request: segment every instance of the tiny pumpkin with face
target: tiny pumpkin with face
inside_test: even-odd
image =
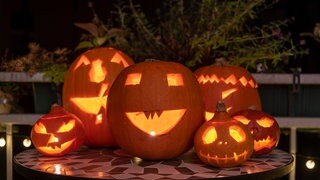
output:
[[[218,102],[216,111],[214,117],[210,120],[204,123],[198,130],[194,138],[194,145],[195,151],[197,155],[204,163],[217,167],[231,167],[236,166],[241,164],[251,157],[253,150],[253,137],[249,132],[248,128],[241,123],[231,118],[226,111],[226,107],[222,102]]]
[[[68,111],[78,116],[85,126],[86,145],[91,146],[103,146],[107,147],[117,145],[111,135],[109,126],[106,119],[107,100],[109,91],[112,84],[117,75],[126,67],[134,63],[132,59],[122,52],[116,49],[108,47],[104,47],[102,48],[95,48],[87,51],[80,55],[71,65],[65,77],[63,89],[63,107]]]
[[[74,115],[70,113],[65,111],[63,108],[58,105],[53,105],[49,113],[43,116],[39,119],[37,121],[34,125],[31,132],[31,139],[36,149],[41,153],[48,156],[61,156],[66,154],[73,150],[78,149],[83,143],[85,138],[84,135],[84,127],[81,121]]]
[[[182,65],[174,62],[162,61],[149,61],[132,65],[122,71],[115,81],[109,92],[107,118],[110,125],[112,134],[119,146],[127,152],[144,159],[153,160],[167,159],[175,157],[189,150],[192,146],[192,140],[196,131],[204,121],[203,104],[201,98],[199,86],[195,77],[189,69]]]
[[[194,72],[199,82],[203,100],[205,104],[205,115],[207,121],[211,119],[214,115],[216,103],[219,101],[222,101],[226,104],[227,112],[231,115],[243,109],[246,109],[251,106],[255,106],[260,111],[261,107],[260,97],[257,90],[257,83],[247,70],[241,67],[237,66],[233,66],[222,64],[213,64],[213,65],[201,67]]]
[[[237,113],[233,116],[233,118],[239,121],[248,126],[249,129],[251,134],[253,134],[254,138],[254,149],[253,154],[255,155],[259,155],[266,154],[272,151],[277,145],[279,141],[280,135],[280,128],[276,120],[270,115],[264,112],[258,110],[246,109],[248,110],[243,110]]]

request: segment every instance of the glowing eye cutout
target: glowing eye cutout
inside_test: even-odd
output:
[[[125,85],[136,85],[140,84],[141,78],[141,73],[133,73],[128,75],[126,80]]]
[[[206,130],[203,134],[202,139],[204,144],[210,144],[214,142],[215,140],[216,142],[217,137],[217,133],[215,129],[216,128],[211,127],[211,128]]]
[[[57,133],[59,133],[68,132],[74,128],[75,124],[75,120],[70,120],[67,124],[63,124],[58,130]]]
[[[175,73],[169,73],[168,75],[167,73],[167,78],[168,86],[183,86],[184,84],[183,79],[181,74]]]
[[[243,124],[248,125],[250,121],[250,120],[245,117],[246,116],[239,115],[238,116],[234,116],[233,118],[239,121]]]
[[[262,118],[255,121],[261,126],[265,128],[271,127],[274,123],[274,121],[273,120],[266,117],[262,117]]]
[[[110,62],[116,63],[119,64],[123,64],[124,67],[126,67],[130,65],[126,62],[125,58],[124,60],[123,58],[119,53],[115,53],[115,54],[112,58]]]
[[[39,122],[35,124],[34,129],[35,132],[41,134],[47,134],[47,131],[45,126],[40,122]]]
[[[239,127],[234,125],[229,127],[229,132],[230,136],[234,139],[239,143],[240,143],[246,140],[246,136],[245,132]]]
[[[233,89],[229,89],[222,92],[222,99],[224,99],[229,96],[233,93],[237,91],[239,89],[235,88],[231,88]]]

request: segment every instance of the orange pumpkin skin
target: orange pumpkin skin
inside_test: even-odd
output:
[[[78,116],[85,126],[85,133],[86,139],[85,144],[89,146],[115,146],[116,144],[111,135],[109,126],[106,119],[107,99],[110,88],[114,80],[121,70],[133,63],[132,59],[120,51],[112,48],[105,48],[96,48],[85,52],[78,57],[71,65],[66,75],[63,88],[63,105],[66,110]]]
[[[195,77],[191,71],[184,66],[178,63],[161,61],[155,61],[153,62],[144,62],[133,65],[127,68],[120,73],[110,90],[108,101],[108,120],[111,127],[112,134],[120,147],[129,153],[144,159],[153,160],[169,159],[180,155],[189,150],[192,146],[193,137],[196,131],[204,121],[203,106],[201,98],[199,86]]]
[[[256,110],[246,109],[248,110],[243,110],[237,113],[232,117],[246,125],[249,129],[251,134],[253,134],[254,138],[254,149],[253,154],[256,155],[268,154],[269,153],[276,147],[279,141],[280,137],[280,128],[276,120],[270,115],[264,112]]]
[[[50,112],[39,119],[37,121],[33,127],[31,133],[31,139],[33,143],[35,148],[41,153],[48,156],[61,156],[66,154],[73,150],[78,149],[83,143],[85,138],[84,135],[84,127],[81,121],[74,115],[65,111],[63,108],[57,105],[53,105]]]
[[[195,151],[200,160],[207,164],[217,167],[233,167],[241,164],[251,157],[253,150],[253,138],[250,133],[246,126],[239,122],[231,118],[225,110],[225,105],[218,104],[214,117],[210,120],[204,123],[198,130],[194,138],[194,145]]]
[[[261,109],[260,97],[257,90],[257,83],[247,70],[241,67],[235,66],[227,66],[211,65],[209,66],[201,67],[194,72],[199,82],[203,100],[205,104],[206,121],[210,120],[214,115],[216,103],[219,101],[223,101],[227,108],[227,112],[231,115],[241,110],[246,109],[251,106],[255,106],[257,110]]]

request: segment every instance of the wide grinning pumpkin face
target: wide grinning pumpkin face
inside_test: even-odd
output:
[[[239,126],[234,124],[229,126],[229,127],[225,125],[221,126],[219,125],[215,125],[207,127],[202,135],[202,140],[203,146],[207,146],[206,148],[204,147],[200,150],[199,149],[199,154],[201,157],[214,164],[217,164],[217,166],[224,166],[225,162],[232,165],[237,164],[246,160],[250,157],[250,149],[243,145],[247,141],[247,135],[242,126]],[[213,151],[207,151],[207,149],[221,149],[215,152]]]
[[[237,113],[232,117],[245,125],[249,128],[250,132],[254,137],[254,150],[253,154],[256,155],[266,154],[272,151],[277,145],[279,141],[280,135],[280,128],[277,122],[273,117],[268,114],[261,111],[247,109],[249,110],[244,110]]]
[[[112,133],[120,147],[133,154],[146,159],[164,159],[173,157],[184,152],[190,148],[192,144],[192,136],[203,121],[203,108],[199,88],[196,80],[192,72],[180,64],[169,62],[156,61],[154,62],[145,62],[130,66],[121,72],[111,89],[108,101],[109,106],[108,113],[108,120],[112,128]],[[176,145],[171,146],[167,146],[173,143]]]
[[[32,140],[34,145],[39,152],[46,155],[53,156],[60,156],[68,153],[71,151],[80,147],[84,140],[84,128],[80,120],[76,117],[66,112],[60,107],[54,107],[49,114],[42,117],[37,121],[33,127],[31,135]]]
[[[79,56],[75,62],[71,66],[65,79],[63,91],[63,101],[65,109],[77,115],[83,122],[86,128],[85,130],[86,136],[86,144],[94,146],[113,146],[115,143],[110,133],[109,127],[106,120],[107,101],[109,90],[114,80],[121,70],[134,63],[131,59],[120,51],[110,48],[97,48],[88,51]],[[100,133],[98,138],[95,133]]]
[[[125,89],[132,93],[132,96],[139,97],[138,94],[141,93],[147,97],[153,96],[151,95],[158,92],[147,91],[145,87],[152,86],[152,83],[157,82],[159,87],[161,87],[163,92],[167,92],[160,98],[156,97],[149,101],[141,101],[140,108],[139,105],[132,106],[128,105],[128,110],[125,112],[126,116],[130,121],[133,125],[145,133],[154,136],[159,136],[164,134],[168,132],[178,124],[183,117],[186,111],[186,107],[184,106],[183,102],[178,101],[170,102],[170,99],[177,98],[173,95],[179,92],[183,92],[185,87],[184,84],[183,75],[180,73],[169,73],[163,72],[153,78],[152,82],[150,80],[150,74],[144,73],[142,77],[142,73],[132,73],[128,74],[125,83]],[[156,101],[163,102],[163,103],[156,105]],[[137,95],[133,95],[136,91]]]
[[[195,74],[198,80],[202,94],[203,99],[205,103],[205,115],[207,121],[211,119],[214,115],[215,110],[215,106],[218,101],[223,101],[227,108],[227,112],[231,115],[243,109],[246,109],[251,106],[255,106],[257,110],[261,108],[260,98],[257,89],[257,84],[253,78],[244,68],[233,66],[222,66],[213,65],[209,66],[203,67],[195,71]]]

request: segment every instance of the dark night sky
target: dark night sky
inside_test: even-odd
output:
[[[14,56],[22,55],[28,52],[27,44],[30,42],[38,42],[41,47],[51,50],[58,48],[66,47],[70,49],[74,49],[79,41],[81,30],[73,25],[74,22],[87,22],[91,20],[92,16],[91,10],[87,6],[89,0],[50,0],[46,1],[40,0],[1,0],[0,5],[0,55],[3,56],[5,49],[9,49]],[[265,12],[261,16],[261,22],[267,22],[272,20],[294,18],[293,23],[289,26],[289,30],[297,39],[299,32],[312,32],[316,22],[320,22],[320,0],[279,0],[278,4],[271,9]],[[114,4],[111,4],[117,0],[91,0],[94,4],[97,14],[103,19],[107,19]],[[147,14],[153,13],[160,2],[147,0],[134,0],[133,2],[137,4],[141,4],[142,8]],[[319,54],[308,56],[310,63],[303,66],[310,66],[309,72],[315,71],[314,67],[320,69],[319,60],[312,62]],[[311,43],[315,52],[320,51],[319,45],[315,45]]]

